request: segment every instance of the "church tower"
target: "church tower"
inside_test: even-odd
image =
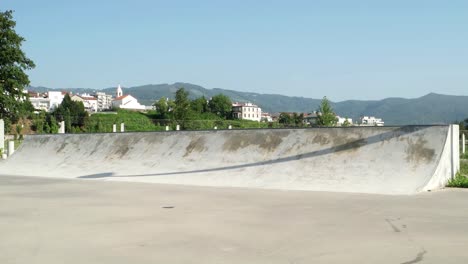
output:
[[[123,92],[121,88],[120,84],[119,84],[116,91],[116,98],[121,97],[123,94]]]

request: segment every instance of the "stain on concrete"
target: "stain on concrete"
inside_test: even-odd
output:
[[[362,147],[363,146],[367,144],[367,141],[359,135],[339,134],[335,134],[333,138],[332,137],[333,143],[333,151],[338,153],[341,152],[352,152],[356,151]]]
[[[320,134],[319,134],[315,136],[312,141],[313,144],[318,144],[322,146],[328,144],[329,144],[330,141],[329,138],[324,135]]]
[[[121,158],[127,154],[130,149],[128,145],[121,145],[117,146],[115,153],[117,156],[118,154],[120,158]]]
[[[134,145],[139,140],[135,137],[125,136],[126,137],[121,137],[117,140],[114,140],[115,145],[113,154],[119,157],[120,158],[124,157],[131,149],[130,146]]]
[[[68,143],[64,141],[57,150],[56,153],[61,153],[65,148],[68,144]]]
[[[50,137],[41,137],[39,140],[40,143],[43,144],[48,143],[50,139]]]
[[[393,224],[391,219],[385,219],[385,220],[393,230],[393,231],[397,233],[401,232],[401,231],[397,226]]]
[[[96,145],[95,143],[92,151],[91,151],[89,155],[92,155],[99,151],[102,147],[101,146],[104,141],[105,141],[105,137],[103,136],[98,136],[96,140]]]
[[[255,146],[272,153],[283,141],[283,138],[287,137],[291,133],[288,131],[271,131],[263,133],[254,133],[254,134],[246,132],[248,133],[240,133],[235,136],[229,135],[224,144],[223,145],[223,150],[228,151],[234,151],[251,146]]]
[[[420,163],[423,162],[428,163],[432,162],[435,157],[435,150],[431,148],[426,147],[427,143],[428,143],[426,139],[425,139],[421,136],[420,135],[416,141],[414,141],[410,138],[407,139],[407,143],[408,145],[405,151],[407,156],[406,157],[406,161],[410,163],[415,163],[415,165]]]
[[[416,255],[415,259],[405,262],[400,263],[402,264],[412,264],[420,262],[423,260],[424,256],[427,252],[427,251],[423,249],[422,251],[418,252],[417,257]]]
[[[199,137],[197,138],[193,138],[189,144],[187,145],[185,155],[184,153],[183,157],[186,157],[190,155],[193,151],[200,152],[204,151],[206,149],[205,146],[205,140],[203,137]]]
[[[161,133],[157,133],[159,134],[151,134],[145,135],[144,140],[149,144],[156,144],[163,143],[164,139],[167,136]]]

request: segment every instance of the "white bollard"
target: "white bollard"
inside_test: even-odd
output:
[[[8,144],[8,156],[11,156],[14,152],[14,145],[15,147],[14,141],[10,140]]]
[[[217,126],[216,127],[215,125],[214,130],[217,130]]]
[[[65,121],[61,121],[59,124],[59,129],[58,133],[60,134],[64,134],[65,132]]]
[[[5,146],[4,142],[5,140],[5,136],[4,138],[5,134],[4,121],[3,119],[0,119],[0,149],[3,150],[3,154],[4,153],[7,151],[4,151],[5,150]]]
[[[180,125],[176,125],[176,130],[179,131],[180,129]]]
[[[169,131],[169,126],[166,126],[165,129],[167,131]]]
[[[2,159],[5,160],[7,159],[7,154],[5,153],[2,154]]]
[[[466,153],[465,152],[465,146],[466,142],[465,139],[465,135],[466,134],[462,133],[462,154]]]
[[[120,130],[121,133],[125,132],[125,127],[124,123],[121,123]]]
[[[116,128],[116,124],[113,124],[113,127],[112,132],[115,133],[116,133],[117,129]]]
[[[228,129],[232,129],[232,126],[230,125],[229,124]]]

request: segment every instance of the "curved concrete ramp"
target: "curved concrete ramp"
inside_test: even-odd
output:
[[[405,127],[368,127],[254,130],[183,131],[140,133],[39,135],[27,137],[16,153],[6,161],[0,162],[0,174],[133,181],[196,185],[269,188],[296,190],[338,191],[389,194],[410,194],[440,187],[457,171],[458,141],[451,138],[459,132],[457,126],[409,126]]]

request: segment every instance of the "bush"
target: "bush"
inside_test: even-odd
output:
[[[460,155],[460,158],[463,159],[468,159],[468,152],[464,152],[466,153]]]
[[[462,188],[468,188],[468,179],[467,177],[462,175],[461,173],[457,173],[456,177],[448,181],[450,182],[447,183],[447,187]]]

